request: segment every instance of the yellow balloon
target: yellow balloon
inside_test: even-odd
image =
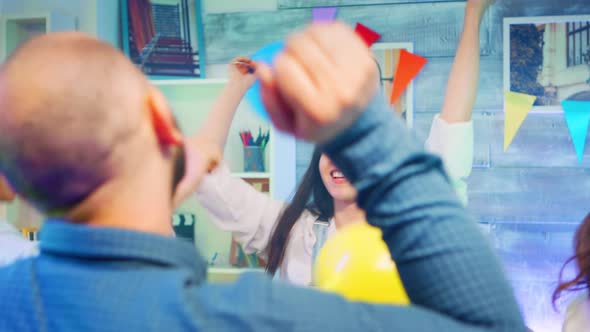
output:
[[[339,293],[349,300],[375,303],[404,305],[411,303],[404,288],[395,264],[385,243],[382,239],[382,230],[364,223],[358,223],[341,229],[331,238],[325,244],[318,254],[314,269],[314,285],[318,288],[326,291]]]

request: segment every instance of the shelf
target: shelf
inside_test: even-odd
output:
[[[207,273],[207,278],[209,282],[223,283],[227,283],[235,281],[241,274],[245,272],[249,272],[264,273],[264,269],[244,268],[226,267],[228,268],[209,267]]]
[[[271,178],[271,173],[267,172],[241,172],[237,173],[236,172],[232,173],[232,176],[247,179],[267,179]]]
[[[0,32],[1,30],[0,40],[2,44],[1,53],[1,58],[4,59],[12,53],[19,45],[36,36],[50,32],[65,31],[69,31],[76,30],[76,23],[75,18],[53,12],[39,12],[37,13],[31,13],[2,15],[0,18]]]

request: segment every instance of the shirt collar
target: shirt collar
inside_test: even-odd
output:
[[[206,279],[206,263],[200,256],[194,245],[187,241],[171,237],[116,228],[94,227],[69,223],[55,219],[50,219],[45,222],[40,234],[40,255],[47,254],[72,257],[91,260],[99,259],[103,260],[124,261],[134,262],[141,261],[147,264],[188,268],[195,271],[200,280]]]

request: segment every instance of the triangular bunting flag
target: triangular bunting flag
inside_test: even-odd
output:
[[[360,23],[356,23],[355,30],[356,33],[364,40],[368,47],[369,47],[378,40],[381,36],[381,35],[362,24]]]
[[[312,14],[313,18],[313,22],[330,22],[334,20],[336,16],[337,8],[338,7],[316,7],[318,8],[313,8]]]
[[[246,91],[245,97],[256,114],[257,114],[264,120],[269,121],[269,117],[262,100],[260,83],[258,80]],[[272,65],[275,57],[283,51],[285,45],[283,41],[278,41],[266,45],[251,56],[252,60],[270,65]]]
[[[504,138],[504,153],[511,143],[524,120],[532,108],[537,97],[531,95],[507,91],[505,94],[505,115]]]
[[[390,104],[394,104],[395,102],[402,94],[406,89],[409,84],[416,76],[427,62],[427,59],[402,49],[400,53],[399,62],[394,77],[392,90],[390,98]]]
[[[578,159],[581,163],[583,157],[585,144],[588,132],[590,121],[590,101],[580,101],[564,100],[562,103],[567,124]]]

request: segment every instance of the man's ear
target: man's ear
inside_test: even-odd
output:
[[[13,201],[15,197],[15,193],[14,192],[11,188],[6,179],[1,173],[0,176],[0,202],[4,201],[9,202]]]
[[[163,146],[174,146],[182,144],[183,140],[183,137],[181,132],[177,125],[170,109],[163,94],[155,87],[150,87],[148,95],[147,104],[150,114],[153,127],[159,142]]]

